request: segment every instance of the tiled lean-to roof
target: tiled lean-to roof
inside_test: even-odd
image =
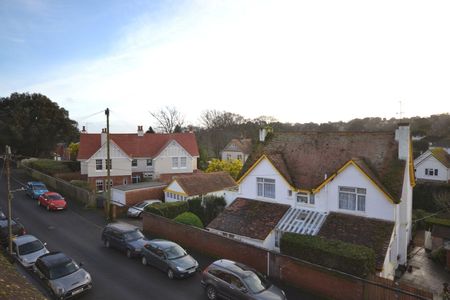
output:
[[[189,175],[176,176],[172,179],[177,182],[188,196],[203,195],[209,193],[223,190],[236,187],[237,185],[233,178],[229,174],[225,172],[213,172],[211,173],[197,173]]]

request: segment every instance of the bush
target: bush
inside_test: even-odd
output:
[[[188,200],[189,207],[189,211],[193,213],[198,216],[205,225],[209,224],[214,218],[216,218],[219,213],[223,211],[224,207],[226,206],[226,202],[223,197],[211,196],[207,196],[203,198],[199,197],[193,198]]]
[[[204,224],[206,224],[204,216],[205,216],[205,210],[203,206],[202,205],[202,201],[201,197],[196,197],[188,200],[189,211],[199,217],[203,223]]]
[[[49,159],[40,159],[36,160],[29,160],[27,161],[27,165],[31,168],[32,168],[41,172],[52,176],[57,173],[67,173],[71,172],[71,170],[67,165],[60,161],[57,161]]]
[[[440,208],[435,198],[436,194],[445,193],[450,193],[450,184],[446,183],[432,183],[426,182],[428,183],[419,183],[414,187],[413,192],[413,209],[420,209],[432,212],[437,212]]]
[[[373,250],[364,246],[351,244],[336,240],[331,240],[318,236],[303,235],[292,233],[284,233],[281,239],[280,249],[281,253],[327,267],[335,269],[361,277],[366,277],[367,275],[375,273],[375,254]]]
[[[190,212],[184,212],[176,217],[174,220],[174,221],[199,228],[203,229],[204,227],[202,222],[198,216]]]
[[[431,213],[424,210],[418,209],[414,209],[412,212],[412,230],[413,234],[418,230],[425,230],[430,228],[429,224],[427,224],[427,219],[424,218],[434,213]]]
[[[446,250],[442,247],[440,247],[432,252],[430,255],[431,259],[435,262],[443,266],[447,265],[446,264]]]
[[[88,182],[87,181],[79,180],[71,180],[70,182],[71,184],[81,188],[85,189],[89,191],[91,190],[91,188]]]
[[[151,205],[148,206],[144,209],[148,212],[168,218],[172,219],[176,217],[184,212],[188,211],[188,205],[187,201],[179,201],[175,202],[172,202],[158,203]]]

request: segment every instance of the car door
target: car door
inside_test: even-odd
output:
[[[122,251],[125,250],[125,245],[124,236],[122,232],[117,231],[113,231],[113,235],[112,233],[114,247]]]
[[[148,255],[146,257],[147,259],[149,264],[159,269],[162,269],[163,265],[162,260],[164,256],[164,254],[162,250],[152,245],[148,245],[148,247],[145,247],[150,251],[147,251]]]
[[[230,294],[230,299],[237,300],[251,299],[252,298],[248,295],[248,291],[243,282],[236,276],[232,274],[228,274],[229,276],[230,286],[229,284],[230,290],[229,288]]]
[[[46,196],[47,195],[40,195],[39,198],[41,202],[42,205],[47,206],[48,206],[48,200]]]
[[[218,294],[227,299],[230,299],[231,297],[230,287],[231,279],[228,273],[225,272],[221,270],[215,269],[214,270],[210,270],[209,272],[212,276],[213,283],[215,286],[218,293]]]

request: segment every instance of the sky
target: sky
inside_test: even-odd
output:
[[[108,107],[110,111],[111,132],[134,132],[140,124],[145,128],[155,125],[150,113],[167,106],[174,107],[184,115],[187,124],[199,125],[202,112],[212,109],[236,113],[248,118],[271,116],[282,122],[302,123],[309,122],[347,121],[354,118],[375,117],[389,118],[421,116],[450,112],[450,1],[398,1],[392,0],[364,1],[238,0],[234,1],[204,0],[191,1],[95,0],[84,1],[72,0],[0,0],[0,97],[6,97],[15,92],[42,93],[69,111],[69,116],[90,132],[100,132],[106,121],[103,111]]]

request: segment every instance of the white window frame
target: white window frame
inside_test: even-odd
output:
[[[132,183],[137,183],[141,182],[141,177],[138,175],[132,175]]]
[[[296,200],[298,204],[307,204],[314,205],[315,203],[315,195],[311,193],[305,192],[297,192]]]
[[[180,157],[180,168],[187,168],[187,157]]]
[[[96,159],[95,161],[96,167],[96,171],[102,171],[103,169],[103,160],[101,159]]]
[[[104,181],[101,179],[97,179],[95,183],[96,183],[96,191],[99,192],[103,192],[104,190]],[[101,189],[99,188],[100,186],[101,188]]]
[[[147,159],[146,162],[146,166],[153,166],[153,159]]]
[[[268,178],[258,177],[256,178],[257,184],[257,196],[260,197],[274,199],[276,198],[276,180],[274,179]],[[271,190],[273,185],[273,191]]]
[[[132,159],[131,164],[132,167],[134,168],[138,167],[138,163],[137,159]]]
[[[179,158],[177,157],[172,157],[172,169],[178,169],[179,167]]]
[[[338,186],[338,208],[344,210],[348,210],[358,212],[366,212],[366,207],[367,189],[363,188],[343,186]]]

